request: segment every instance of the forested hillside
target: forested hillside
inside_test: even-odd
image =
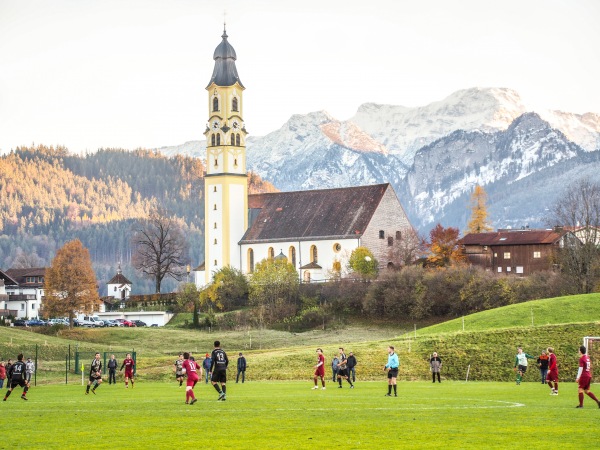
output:
[[[104,149],[85,155],[76,155],[61,147],[55,148],[41,145],[28,148],[22,147],[0,158],[0,268],[37,266],[48,265],[54,256],[56,250],[69,240],[79,238],[90,251],[100,286],[100,294],[104,295],[105,284],[116,272],[116,265],[121,261],[124,274],[134,282],[134,293],[152,292],[152,283],[138,279],[130,266],[131,252],[129,242],[132,228],[138,219],[146,217],[152,208],[159,207],[179,221],[189,241],[189,261],[193,267],[204,259],[204,230],[204,164],[201,160],[185,156],[167,157],[157,152],[144,150],[128,151],[117,149]],[[274,191],[273,186],[253,174],[249,174],[250,192]],[[164,286],[167,290],[175,288],[175,283]]]

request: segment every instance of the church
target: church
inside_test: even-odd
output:
[[[216,47],[213,57],[215,63],[212,76],[206,88],[208,92],[208,122],[204,133],[207,145],[205,184],[205,261],[194,270],[195,282],[198,288],[209,284],[215,272],[227,266],[240,270],[243,274],[252,274],[256,263],[268,258],[284,258],[295,267],[302,282],[324,281],[343,275],[352,251],[358,247],[368,247],[382,268],[397,266],[397,261],[393,261],[391,249],[413,230],[396,194],[389,183],[368,186],[278,193],[248,194],[245,145],[247,133],[243,117],[243,86],[236,68],[236,54],[224,29],[221,43]]]

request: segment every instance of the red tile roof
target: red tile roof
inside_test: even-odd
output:
[[[483,245],[492,246],[515,245],[540,244],[552,244],[559,240],[563,234],[550,230],[535,230],[515,230],[479,233],[472,233],[468,234],[461,239],[460,243],[464,245]]]

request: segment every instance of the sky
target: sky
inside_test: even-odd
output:
[[[594,0],[277,0],[0,0],[0,154],[22,145],[63,145],[73,152],[95,151],[100,148],[157,148],[202,139],[208,116],[207,86],[214,66],[212,55],[221,38],[225,19],[230,42],[237,52],[237,69],[244,87],[244,121],[250,134],[258,137],[280,128],[292,115],[324,110],[339,120],[351,119],[361,104],[369,102],[419,107],[442,99],[460,89],[475,87],[503,87],[515,89],[532,110],[555,109],[577,113],[600,112],[600,1]]]

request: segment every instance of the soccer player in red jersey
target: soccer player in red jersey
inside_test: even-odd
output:
[[[578,387],[579,405],[575,408],[583,408],[584,393],[596,402],[600,409],[600,402],[590,390],[591,380],[592,382],[591,371],[591,362],[589,357],[586,353],[586,347],[582,345],[579,349],[580,358],[579,361],[579,367],[576,382],[578,382]]]
[[[558,373],[557,360],[556,356],[552,347],[547,347],[548,363],[548,370],[546,378],[547,383],[551,389],[551,395],[558,395]]]
[[[187,374],[186,393],[186,399],[185,403],[192,405],[197,401],[194,394],[193,389],[202,374],[202,368],[197,364],[195,360],[191,360],[189,352],[184,352],[183,356],[184,358],[183,365],[182,363],[184,373]],[[198,370],[200,371],[200,375],[198,374]]]
[[[311,389],[318,389],[318,383],[317,378],[321,378],[322,390],[326,390],[324,377],[325,375],[325,359],[321,347],[316,350],[318,357],[317,364],[313,367],[315,368],[314,379],[314,387]]]
[[[125,366],[125,371],[124,375],[125,379],[125,385],[127,389],[129,380],[131,380],[132,389],[134,386],[134,378],[133,378],[135,362],[131,357],[131,353],[128,353],[120,369],[121,372]]]

